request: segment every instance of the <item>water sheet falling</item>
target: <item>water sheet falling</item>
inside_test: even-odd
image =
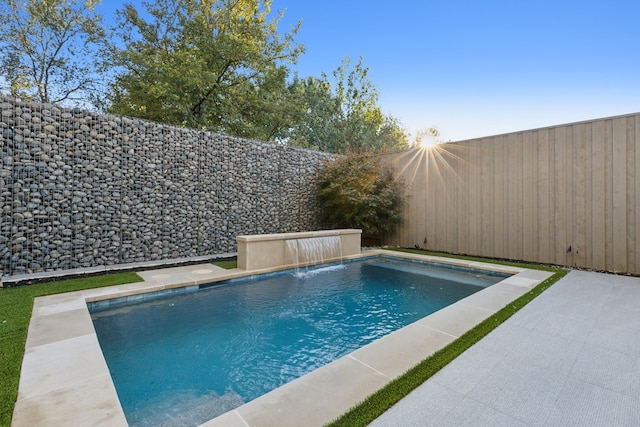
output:
[[[320,264],[329,259],[342,259],[342,248],[340,236],[324,236],[322,237],[316,237],[297,239],[292,239],[286,240],[287,250],[289,256],[298,271],[300,265],[313,265]]]

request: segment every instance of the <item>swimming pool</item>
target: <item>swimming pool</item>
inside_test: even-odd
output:
[[[175,290],[138,304],[126,304],[126,300],[90,304],[95,327],[124,410],[131,425],[155,425],[166,422],[184,423],[186,415],[195,424],[203,422],[259,396],[471,294],[505,278],[509,275],[379,257],[373,259],[330,266],[300,274],[292,271],[266,275],[260,278],[233,280],[181,289],[178,296]]]
[[[463,334],[554,274],[551,272],[429,255],[419,255],[373,248],[354,258],[390,256],[507,273],[511,276],[371,343],[237,408],[204,423],[201,427],[260,426],[296,427],[327,424],[434,353],[450,344]],[[141,282],[35,298],[25,349],[18,393],[12,420],[12,427],[26,427],[60,425],[106,425],[110,427],[128,427],[127,422],[99,343],[87,304],[108,300],[117,301],[124,298],[139,299],[172,289],[197,289],[198,285],[227,279],[251,276],[254,272],[243,269],[225,270],[207,263],[140,271]]]

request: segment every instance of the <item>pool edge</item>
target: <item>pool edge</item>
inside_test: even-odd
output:
[[[466,326],[460,322],[460,313],[467,313],[468,330],[554,273],[448,258],[396,252],[376,249],[365,251],[356,258],[384,255],[484,269],[515,274],[500,282],[415,322],[227,413],[202,424],[207,427],[223,426],[314,425],[328,423],[410,368],[459,336]],[[244,271],[245,270],[216,271],[210,276],[196,278],[180,276],[172,282],[166,278],[153,279],[149,281],[37,298],[35,302],[30,325],[12,426],[63,425],[80,425],[91,419],[91,425],[127,426],[126,421],[88,312],[87,302],[160,290],[281,270]],[[451,307],[455,315],[447,316],[446,310]],[[77,350],[78,342],[82,342],[82,351]],[[87,369],[78,369],[84,364],[89,364]],[[92,392],[79,393],[83,388]]]

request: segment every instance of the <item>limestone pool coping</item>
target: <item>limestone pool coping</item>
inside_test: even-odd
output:
[[[312,372],[205,423],[204,427],[231,427],[323,425],[333,420],[379,389],[552,275],[548,272],[446,258],[379,250],[363,252],[362,257],[386,255],[509,273],[513,275],[420,320],[375,341]],[[69,426],[128,426],[97,338],[87,306],[87,302],[130,296],[256,274],[256,271],[224,270],[209,263],[191,266],[141,272],[144,282],[81,291],[36,298],[30,323],[22,367],[18,396],[12,422],[13,427],[64,425]]]

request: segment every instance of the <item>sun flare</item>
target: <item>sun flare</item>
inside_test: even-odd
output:
[[[438,145],[438,141],[432,138],[424,138],[420,141],[420,145],[422,148],[429,149]]]
[[[452,179],[461,183],[462,181],[459,171],[465,170],[469,155],[465,154],[466,147],[454,144],[449,144],[436,138],[426,137],[416,142],[411,149],[407,151],[398,157],[398,163],[404,165],[397,170],[397,176],[402,178],[410,187],[415,182],[422,183],[426,186],[431,185],[429,182],[438,182],[443,185],[446,179]]]
[[[441,143],[440,137],[440,133],[436,127],[429,127],[431,128],[422,129],[416,133],[414,141],[414,145],[424,149],[430,149]]]

